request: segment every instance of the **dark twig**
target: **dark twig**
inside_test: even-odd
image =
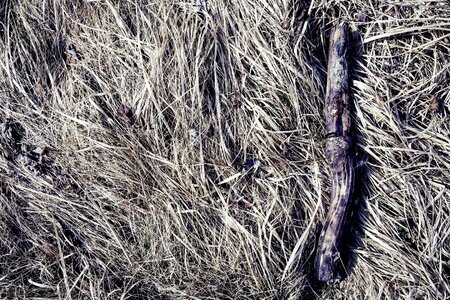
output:
[[[348,28],[344,25],[340,25],[333,28],[330,38],[330,46],[328,62],[328,72],[325,107],[326,121],[326,156],[331,170],[332,180],[331,200],[328,212],[320,237],[315,264],[318,280],[328,282],[338,281],[340,277],[338,271],[340,264],[340,246],[347,214],[351,203],[354,180],[354,159],[351,153],[352,142],[348,79],[349,77],[347,57],[348,45]]]

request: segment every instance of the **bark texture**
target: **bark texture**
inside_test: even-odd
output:
[[[354,159],[351,152],[352,143],[350,105],[349,98],[349,77],[347,56],[348,44],[348,28],[344,25],[338,25],[332,30],[330,38],[330,47],[328,61],[328,68],[325,107],[326,129],[326,157],[331,170],[332,180],[331,201],[319,240],[315,264],[318,281],[333,282],[340,280],[339,268],[342,263],[340,256],[341,241],[348,211],[351,203],[354,181]]]

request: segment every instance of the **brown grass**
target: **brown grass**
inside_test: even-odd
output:
[[[450,296],[449,272],[450,268],[450,121],[450,3],[446,1],[296,1],[290,0],[218,1],[158,1],[118,0],[88,1],[76,0],[5,0],[0,3],[0,192],[0,296],[4,299],[353,299],[444,299]],[[317,237],[329,201],[330,173],[324,158],[324,120],[323,111],[327,39],[332,23],[348,21],[354,33],[352,95],[354,100],[358,155],[362,160],[356,196],[359,200],[348,236],[348,278],[334,286],[323,286],[313,280],[312,264]]]

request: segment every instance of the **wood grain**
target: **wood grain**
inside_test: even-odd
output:
[[[330,204],[319,240],[315,263],[316,272],[318,280],[326,282],[334,282],[340,280],[339,269],[341,264],[340,251],[343,232],[352,197],[354,182],[354,159],[351,153],[352,144],[351,121],[349,95],[349,76],[347,56],[348,48],[348,29],[346,25],[339,25],[333,28],[330,37],[330,47],[328,59],[328,68],[325,107],[326,129],[326,158],[330,166],[332,179],[332,186],[330,198]]]

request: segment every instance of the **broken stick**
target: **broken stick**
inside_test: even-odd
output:
[[[347,215],[351,204],[354,181],[354,159],[351,153],[352,143],[349,92],[349,77],[347,57],[348,43],[348,29],[346,25],[337,25],[332,31],[330,37],[330,44],[328,60],[327,81],[325,105],[326,131],[326,157],[331,170],[332,184],[329,208],[319,240],[315,263],[316,272],[318,280],[326,282],[335,282],[341,280],[338,272],[341,265],[340,250],[342,237]]]

